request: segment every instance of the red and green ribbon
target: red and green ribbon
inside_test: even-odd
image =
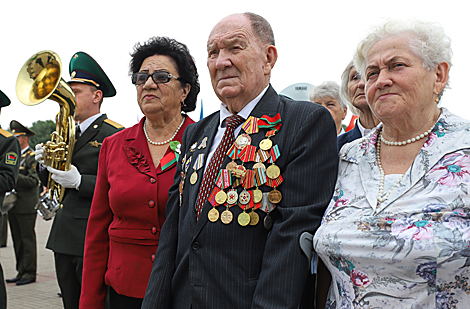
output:
[[[278,113],[273,117],[272,117],[265,115],[258,119],[258,127],[261,128],[266,128],[270,129],[271,128],[274,130],[279,131],[279,130],[281,126],[281,117],[279,113]]]
[[[170,143],[170,148],[172,151],[164,156],[160,161],[161,169],[163,171],[171,166],[179,160],[180,151],[181,143],[178,141],[173,141],[171,142]]]

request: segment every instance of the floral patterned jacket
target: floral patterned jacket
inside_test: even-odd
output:
[[[326,212],[323,221],[314,238],[314,247],[333,276],[326,308],[470,308],[470,134],[470,121],[463,120],[442,107],[440,118],[413,163],[385,202],[379,204],[377,200],[380,174],[376,161],[376,143],[378,130],[345,146],[340,153],[339,173],[334,195]],[[389,188],[394,184],[397,178],[387,180]]]

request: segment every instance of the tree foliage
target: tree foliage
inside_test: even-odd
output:
[[[35,122],[34,121],[31,127],[28,129],[30,129],[37,134],[35,135],[30,137],[29,143],[32,148],[34,149],[35,145],[40,143],[44,143],[50,140],[51,136],[50,138],[51,133],[55,130],[56,126],[54,121],[50,120],[42,121],[43,120],[39,120]]]

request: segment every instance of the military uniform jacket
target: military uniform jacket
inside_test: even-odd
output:
[[[282,127],[271,139],[279,148],[281,155],[276,161],[284,180],[278,188],[283,198],[271,215],[274,221],[269,231],[262,223],[267,214],[258,210],[260,221],[257,225],[240,226],[236,219],[242,211],[238,206],[232,206],[233,220],[230,224],[223,224],[220,219],[215,222],[209,222],[208,213],[212,208],[211,202],[206,201],[198,220],[196,220],[195,205],[202,181],[202,175],[191,185],[189,176],[185,178],[181,201],[179,189],[183,167],[178,163],[174,184],[170,189],[166,211],[167,218],[162,228],[159,245],[142,308],[182,308],[186,309],[229,308],[239,309],[250,308],[298,308],[310,263],[299,247],[299,236],[306,231],[313,234],[319,226],[324,211],[332,195],[336,178],[338,161],[336,132],[333,121],[326,108],[307,102],[298,102],[279,96],[270,85],[266,92],[252,112],[252,116],[259,118],[265,115],[272,117],[279,113],[282,120]],[[219,111],[187,127],[184,134],[180,158],[192,156],[194,161],[201,152],[206,159],[219,124]],[[261,129],[251,136],[251,145],[258,146],[268,129]],[[206,137],[207,143],[206,148],[190,147],[196,143],[200,145]],[[231,160],[227,155],[221,167],[226,166]],[[272,189],[264,185],[260,189],[267,193]],[[245,168],[250,169],[254,162],[248,162]],[[224,206],[218,206],[220,212],[224,211]]]
[[[6,130],[0,129],[0,196],[0,203],[4,204],[3,203],[5,193],[10,191],[14,189],[18,175],[19,171],[20,157],[19,159],[20,149],[19,140]]]
[[[28,149],[20,156],[20,168],[16,186],[15,185],[15,190],[17,193],[17,203],[8,213],[21,214],[32,214],[36,213],[35,207],[39,199],[39,178],[36,169],[36,162],[34,153],[29,146]]]
[[[72,163],[77,168],[81,175],[81,182],[79,190],[67,188],[65,191],[63,202],[63,207],[57,210],[46,247],[57,253],[79,256],[83,256],[86,230],[97,176],[98,162],[99,154],[103,140],[107,137],[123,129],[122,126],[110,120],[104,114],[98,118],[78,137],[73,150]],[[47,173],[44,173],[46,178],[40,180],[47,180]]]

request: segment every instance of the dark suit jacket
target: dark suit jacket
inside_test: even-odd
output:
[[[273,213],[274,223],[271,230],[266,229],[262,222],[266,215],[258,210],[260,221],[257,225],[241,227],[236,220],[241,211],[240,207],[231,207],[235,219],[227,225],[220,221],[208,222],[208,212],[213,206],[206,201],[198,221],[195,215],[195,204],[203,176],[192,186],[189,180],[192,167],[185,180],[181,207],[178,187],[180,182],[181,162],[178,163],[175,183],[170,189],[166,212],[168,217],[163,226],[158,249],[142,308],[191,308],[195,309],[224,308],[297,308],[307,276],[309,263],[299,246],[299,237],[304,230],[313,234],[319,226],[323,213],[331,198],[335,183],[338,163],[335,125],[328,111],[321,106],[307,102],[295,102],[280,96],[270,87],[250,115],[257,117],[281,115],[282,127],[272,139],[274,144],[278,144],[281,154],[276,163],[280,168],[284,181],[278,188],[282,193],[282,200]],[[181,158],[186,154],[195,160],[199,153],[204,153],[206,159],[219,123],[219,111],[186,128],[183,140]],[[253,145],[257,145],[265,137],[266,129],[260,129],[259,133],[251,135]],[[207,147],[190,152],[190,147],[196,142],[200,145],[204,137],[208,137]],[[264,185],[260,189],[267,192],[272,189]],[[232,160],[226,157],[222,167]],[[246,164],[247,168],[251,168],[253,162]],[[219,211],[223,211],[225,207],[219,206]]]
[[[46,248],[50,249],[57,253],[79,256],[83,256],[86,228],[94,191],[98,166],[98,158],[102,143],[105,138],[124,128],[120,125],[107,119],[107,115],[103,114],[90,125],[77,140],[74,147],[72,158],[72,163],[78,170],[82,176],[79,190],[66,188],[63,201],[63,207],[57,211],[46,246]],[[46,185],[48,175],[47,170],[41,177],[41,181]]]
[[[21,154],[19,142],[17,138],[13,136],[13,134],[0,128],[0,203],[3,204],[5,193],[11,191],[15,186],[19,171],[20,161],[20,154]],[[7,308],[7,296],[2,267],[0,263],[0,308]],[[0,214],[0,224],[3,225],[3,216]],[[3,229],[0,229],[0,239],[2,232]]]
[[[362,137],[362,135],[357,123],[358,120],[356,120],[356,123],[353,129],[349,131],[338,136],[338,140],[337,138],[338,144],[338,152],[340,151],[342,146],[347,143],[351,142],[357,139]]]
[[[18,139],[11,133],[7,131],[0,128],[0,196],[0,203],[3,204],[3,200],[6,192],[11,191],[15,187],[17,179],[19,172],[21,151]]]
[[[39,199],[39,178],[36,169],[36,162],[34,154],[29,146],[28,148],[21,156],[19,160],[21,164],[16,186],[15,187],[18,199],[16,205],[8,212],[14,214],[36,214],[35,206]]]

